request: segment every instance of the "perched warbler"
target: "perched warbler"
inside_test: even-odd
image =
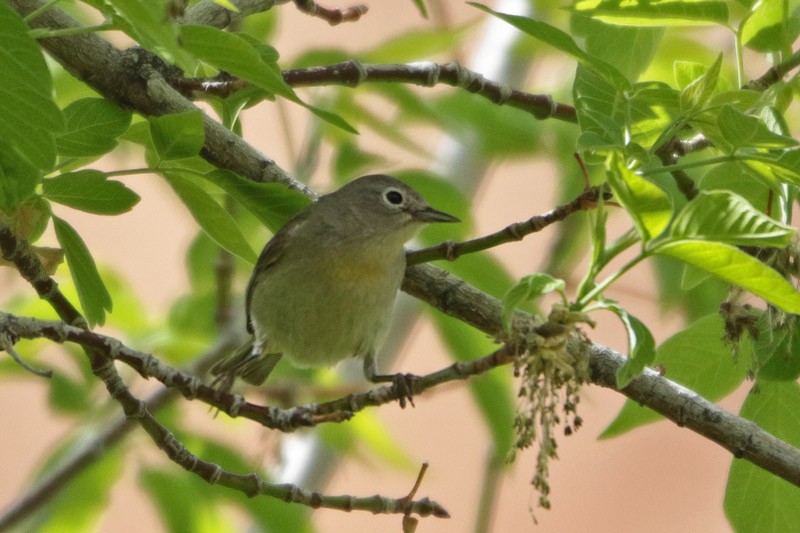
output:
[[[377,373],[375,356],[386,331],[406,266],[404,245],[424,223],[457,222],[457,218],[432,208],[417,191],[399,180],[388,175],[369,175],[357,179],[312,203],[287,222],[266,245],[260,255],[246,290],[247,330],[255,336],[253,342],[211,368],[220,389],[228,390],[237,376],[254,385],[263,383],[283,355],[298,367],[330,366],[348,357],[363,357],[364,374],[370,382],[394,382],[402,405],[413,398],[409,374],[382,375]]]

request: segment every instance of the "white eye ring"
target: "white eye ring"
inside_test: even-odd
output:
[[[384,192],[383,197],[384,201],[391,206],[397,207],[403,205],[405,198],[401,191],[397,189],[393,188],[389,188]]]

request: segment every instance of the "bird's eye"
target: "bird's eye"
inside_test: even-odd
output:
[[[403,201],[403,196],[398,190],[391,189],[385,193],[385,199],[391,204],[396,205],[400,205]]]

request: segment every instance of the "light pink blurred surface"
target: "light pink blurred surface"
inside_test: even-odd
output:
[[[709,533],[729,531],[721,507],[730,453],[690,432],[665,421],[616,439],[597,442],[595,438],[612,419],[624,400],[619,394],[591,386],[586,388],[579,412],[586,424],[575,436],[559,439],[559,460],[551,463],[552,511],[536,509],[537,527],[529,511],[538,497],[529,484],[533,469],[534,451],[523,452],[509,468],[499,491],[491,531],[592,532],[648,532],[701,531]],[[407,455],[417,462],[427,461],[431,465],[419,493],[441,502],[452,514],[451,520],[422,519],[418,532],[472,532],[485,459],[490,445],[484,425],[463,382],[418,397],[415,409],[402,410],[392,404],[375,411]],[[118,218],[97,218],[56,207],[78,229],[99,261],[123,273],[143,296],[153,316],[164,316],[166,304],[185,289],[184,254],[194,230],[188,215],[157,177],[138,175],[124,180],[144,198],[132,213]],[[33,468],[69,429],[65,421],[50,414],[46,401],[46,387],[35,378],[0,385],[0,427],[6,428],[0,464],[0,506],[5,506],[27,486]],[[424,26],[410,2],[370,2],[370,12],[363,23],[337,27],[297,14],[290,4],[281,8],[282,31],[276,47],[288,59],[310,43],[322,46],[333,44],[356,51],[410,28]],[[479,235],[552,208],[555,175],[546,165],[530,163],[496,164],[473,209]],[[138,490],[135,471],[139,463],[163,461],[140,430],[135,433],[123,482],[113,490],[111,508],[99,530],[121,532],[160,531],[161,526],[150,502]],[[417,472],[394,470],[376,460],[350,460],[343,462],[326,492],[336,494],[403,496],[413,484]],[[612,296],[636,311],[637,316],[651,327],[659,342],[681,327],[681,317],[661,315],[654,302],[652,277],[647,266],[638,267],[617,286]],[[285,168],[291,169],[292,156],[288,155],[273,103],[265,103],[245,123],[245,138]],[[431,325],[421,325],[407,345],[396,368],[420,374],[450,364]],[[399,517],[320,510],[315,512],[315,522],[321,532],[401,531]],[[547,231],[519,243],[506,245],[493,251],[517,278],[540,266],[553,234]],[[216,433],[235,427],[227,437],[253,447],[252,456],[260,456],[268,438],[261,429],[210,421],[204,409],[194,409],[193,418]],[[624,352],[626,343],[621,327],[610,317],[598,316],[599,326],[589,333],[593,339]],[[391,161],[390,169],[423,164],[379,141],[359,140]],[[475,20],[475,10],[457,1],[442,2],[457,21]],[[0,284],[26,290],[3,271]],[[300,145],[305,129],[292,130],[294,146]],[[743,391],[724,405],[735,412]],[[135,167],[139,162],[127,160],[111,168]],[[540,83],[533,79],[526,88],[536,93]],[[314,183],[325,183],[323,170],[314,176]],[[290,116],[302,116],[304,112],[290,107]],[[56,351],[44,360],[56,361],[60,356]]]

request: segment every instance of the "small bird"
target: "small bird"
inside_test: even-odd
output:
[[[266,245],[260,255],[247,287],[245,306],[248,330],[254,337],[253,343],[217,363],[210,371],[217,376],[213,385],[222,390],[229,390],[237,376],[254,385],[263,383],[283,355],[298,367],[330,366],[349,357],[363,357],[365,378],[374,383],[393,382],[398,392],[400,405],[404,407],[406,399],[413,403],[412,376],[407,374],[380,375],[377,371],[375,357],[386,331],[406,266],[404,245],[424,223],[458,222],[458,218],[432,208],[417,191],[396,178],[385,175],[369,175],[357,179],[312,203],[287,222]]]

